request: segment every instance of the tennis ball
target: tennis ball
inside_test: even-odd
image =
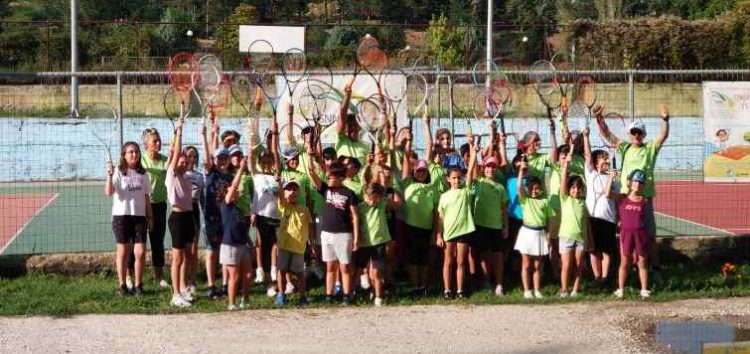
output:
[[[526,42],[528,41],[528,37],[527,36],[523,36],[525,37],[522,37],[522,42]]]
[[[193,31],[192,30],[188,30],[186,33],[187,36],[191,36],[193,35]]]

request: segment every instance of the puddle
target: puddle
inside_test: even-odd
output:
[[[665,346],[672,351],[678,353],[683,353],[698,354],[702,353],[703,344],[710,343],[720,343],[750,341],[750,329],[741,329],[725,323],[715,322],[691,321],[687,322],[661,321],[654,327],[655,338],[659,343]]]

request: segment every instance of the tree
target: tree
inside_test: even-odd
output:
[[[254,6],[246,4],[240,4],[234,10],[227,20],[230,25],[221,26],[217,31],[215,48],[217,52],[221,54],[223,60],[226,67],[232,68],[240,66],[240,53],[238,48],[239,42],[239,24],[247,24],[256,23],[260,20],[260,15],[258,11]]]

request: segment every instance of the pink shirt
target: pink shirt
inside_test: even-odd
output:
[[[173,169],[168,168],[165,182],[168,196],[168,200],[172,205],[177,207],[183,211],[192,211],[192,187],[191,182],[185,173],[176,175]]]
[[[620,217],[621,229],[631,231],[640,230],[644,230],[645,226],[644,212],[647,200],[644,196],[640,202],[631,201],[628,197],[624,197],[620,203],[619,209]]]

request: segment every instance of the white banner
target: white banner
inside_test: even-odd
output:
[[[750,82],[703,82],[703,105],[704,129],[706,148],[704,167],[704,179],[708,182],[750,182]]]

